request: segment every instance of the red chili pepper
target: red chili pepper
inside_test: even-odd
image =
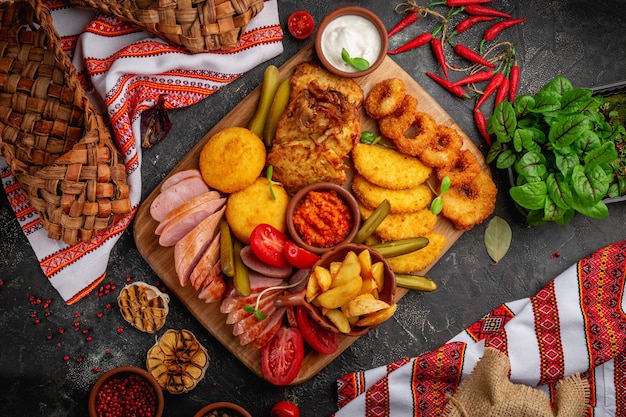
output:
[[[463,87],[454,84],[448,80],[438,76],[435,74],[428,72],[424,73],[432,79],[449,92],[454,95],[460,98],[468,98],[467,93]]]
[[[517,18],[519,19],[514,19],[502,21],[497,23],[493,25],[484,32],[483,39],[486,41],[490,41],[494,39],[497,35],[505,29],[509,28],[518,24],[525,22],[527,20],[524,18]]]
[[[486,3],[489,3],[494,0],[446,0],[446,5],[449,7],[460,7],[470,5]]]
[[[408,50],[416,48],[426,44],[430,42],[432,38],[432,34],[428,32],[420,35],[403,45],[393,50],[386,52],[389,54],[395,54],[407,51]]]
[[[454,85],[465,85],[485,81],[490,79],[494,76],[494,72],[491,70],[484,70],[475,73],[453,82]]]
[[[450,35],[450,37],[458,33],[462,33],[470,28],[474,25],[480,22],[492,21],[497,18],[493,16],[471,16],[466,18],[458,23],[455,27]]]
[[[502,72],[495,73],[495,75],[487,85],[483,93],[478,100],[473,110],[479,109],[482,105],[499,87],[502,82],[506,77]]]
[[[475,4],[471,4],[464,7],[464,11],[470,15],[474,15],[491,16],[507,18],[512,18],[513,16],[507,13],[497,10],[484,6]]]
[[[461,44],[455,44],[453,48],[456,54],[470,61],[471,62],[476,63],[490,68],[494,68],[497,66],[490,62],[485,59],[479,54],[475,52],[466,46]]]
[[[417,21],[419,17],[418,13],[414,11],[411,11],[398,22],[393,28],[388,31],[388,38],[395,34],[403,30],[409,26]]]
[[[511,103],[515,100],[519,83],[520,74],[520,70],[519,65],[515,64],[510,68],[509,79],[509,93],[508,99]]]
[[[449,75],[445,57],[441,40],[438,38],[432,38],[430,42],[431,48],[434,54],[436,59],[440,66],[443,71],[446,80],[449,80]]]
[[[509,82],[508,78],[504,77],[497,91],[494,103],[494,107],[496,106],[503,101],[508,97],[509,87]]]
[[[492,143],[490,135],[487,133],[486,126],[487,125],[485,116],[479,109],[475,109],[473,113],[473,118],[476,126],[480,134],[487,144],[487,145],[491,147]]]

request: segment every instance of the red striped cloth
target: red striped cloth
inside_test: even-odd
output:
[[[217,92],[223,87],[258,65],[282,53],[283,32],[279,21],[277,0],[266,0],[262,11],[252,19],[237,49],[232,51],[189,54],[134,26],[110,16],[73,8],[62,0],[47,0],[55,27],[61,36],[63,48],[72,59],[86,91],[90,92],[100,111],[108,115],[114,130],[116,142],[124,157],[131,190],[132,213],[92,240],[71,246],[48,239],[40,220],[6,165],[4,158],[0,156],[0,179],[19,223],[38,259],[45,275],[67,304],[75,303],[88,293],[104,279],[110,253],[121,234],[129,225],[140,201],[141,191],[141,112],[154,106],[163,96],[165,109],[181,108],[192,105]]]
[[[626,240],[602,248],[578,261],[531,297],[504,304],[495,309],[439,348],[414,358],[404,358],[385,366],[344,376],[337,381],[338,409],[335,417],[378,416],[441,416],[447,403],[446,395],[455,393],[461,381],[469,375],[481,357],[486,346],[492,347],[508,355],[511,365],[511,381],[539,388],[552,398],[556,384],[566,376],[579,373],[589,381],[591,389],[591,408],[587,415],[597,417],[626,415],[626,324],[624,290],[626,278]]]

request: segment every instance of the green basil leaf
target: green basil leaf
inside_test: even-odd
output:
[[[350,64],[357,69],[361,71],[367,70],[370,66],[370,65],[369,61],[363,58],[357,57],[351,59]]]
[[[501,142],[506,143],[513,136],[517,123],[515,112],[510,102],[505,100],[496,106],[491,117],[491,128],[493,132]]]
[[[349,64],[349,62],[351,59],[351,57],[347,50],[344,48],[342,48],[341,52],[341,56],[343,61]]]
[[[546,160],[544,155],[538,152],[527,152],[518,160],[516,164],[515,169],[517,173],[526,177],[527,178],[534,177],[545,178],[548,172],[547,168],[545,164]]]
[[[511,187],[509,192],[514,201],[522,207],[531,210],[536,210],[543,209],[545,205],[545,200],[547,196],[547,187],[545,182],[530,182],[522,185]]]
[[[589,106],[591,101],[593,101],[592,96],[592,92],[590,89],[582,88],[577,88],[572,90],[571,90],[564,93],[561,99],[561,108],[564,112],[575,113],[579,112]]]
[[[524,116],[531,112],[531,110],[535,108],[535,100],[533,96],[527,94],[525,95],[520,95],[514,100],[513,104],[517,117]]]
[[[617,159],[618,155],[617,151],[615,147],[615,142],[605,142],[600,146],[596,148],[589,151],[584,157],[584,161],[586,165],[599,165],[607,162],[611,162]]]
[[[586,134],[586,132],[589,127],[588,120],[583,115],[578,114],[565,117],[559,120],[550,130],[548,135],[548,139],[555,147],[560,148],[571,145],[576,140]]]
[[[571,203],[572,199],[572,192],[568,183],[561,174],[550,174],[546,180],[546,183],[549,197],[559,208],[566,209],[570,208]]]
[[[515,153],[510,150],[506,150],[502,152],[501,152],[497,158],[496,163],[496,167],[500,169],[506,169],[514,165],[517,159]]]
[[[600,219],[608,217],[609,213],[608,208],[602,200],[598,201],[595,205],[589,206],[579,201],[575,195],[572,207],[577,211],[585,216],[596,219]]]
[[[489,221],[484,234],[484,240],[485,246],[489,255],[494,262],[497,263],[503,258],[509,249],[512,238],[512,232],[508,223],[500,217],[495,216]]]

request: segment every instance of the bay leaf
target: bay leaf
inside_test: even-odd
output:
[[[495,263],[498,263],[505,255],[509,249],[512,237],[512,232],[508,223],[500,217],[494,216],[489,222],[485,231],[484,238],[485,246],[489,255]]]

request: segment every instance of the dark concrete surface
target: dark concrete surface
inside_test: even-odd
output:
[[[421,354],[439,346],[499,304],[534,294],[540,287],[583,256],[603,246],[626,238],[626,202],[610,205],[610,218],[595,221],[578,215],[568,226],[529,227],[508,199],[504,174],[494,173],[500,190],[495,213],[508,221],[514,233],[510,252],[496,266],[490,261],[483,243],[484,224],[464,234],[428,274],[440,285],[435,293],[412,292],[403,298],[393,319],[361,338],[315,377],[300,385],[280,389],[256,377],[204,330],[174,297],[165,327],[192,330],[208,350],[212,360],[205,378],[194,391],[178,396],[166,395],[165,416],[191,416],[208,402],[224,400],[241,404],[257,416],[269,415],[270,406],[283,398],[296,399],[304,416],[328,416],[336,410],[335,379],[346,373],[382,365],[402,357]],[[137,332],[125,323],[115,306],[115,297],[127,278],[154,283],[158,278],[137,252],[131,230],[126,231],[112,252],[105,284],[114,284],[118,288],[108,294],[97,291],[75,305],[66,306],[44,276],[3,195],[0,199],[0,278],[4,284],[0,287],[0,416],[86,416],[88,391],[100,373],[118,365],[144,366],[146,350],[155,342],[155,336]],[[495,0],[491,6],[528,19],[527,24],[508,30],[502,39],[514,42],[522,70],[520,93],[531,93],[558,74],[568,77],[575,86],[594,87],[626,80],[626,4],[625,0],[593,2],[580,0]],[[143,197],[147,196],[180,159],[217,122],[261,82],[265,65],[261,65],[209,98],[190,108],[172,111],[173,129],[166,141],[143,154]],[[472,101],[452,98],[423,74],[427,71],[438,71],[429,50],[425,48],[392,57],[434,97],[478,145],[480,141],[472,120]],[[302,8],[311,12],[317,22],[337,6],[358,4],[374,10],[390,28],[399,18],[394,12],[395,1],[320,1],[279,0],[282,26],[291,12]],[[284,53],[267,63],[279,66],[306,44],[285,34]],[[397,45],[433,27],[424,21],[392,39],[391,46]],[[467,44],[474,45],[482,30],[467,34]],[[120,325],[126,330],[118,335]]]

